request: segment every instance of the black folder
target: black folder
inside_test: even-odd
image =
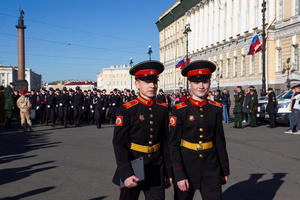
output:
[[[139,177],[139,179],[138,183],[139,182],[145,179],[144,174],[144,164],[143,157],[141,157],[136,159],[132,161],[131,160],[131,165],[134,172],[134,174],[138,179]],[[126,187],[124,183],[120,179],[120,187],[122,188]]]

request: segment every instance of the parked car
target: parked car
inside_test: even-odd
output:
[[[289,124],[289,119],[291,112],[289,109],[290,109],[291,98],[293,93],[292,90],[289,90],[282,95],[281,94],[277,100],[277,107],[276,122],[282,124]],[[265,119],[268,120],[269,120],[269,115],[267,114],[265,114]]]

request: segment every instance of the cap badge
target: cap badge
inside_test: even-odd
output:
[[[202,71],[197,72],[201,75],[202,75]]]
[[[150,74],[153,75],[154,75],[154,71],[150,71]]]

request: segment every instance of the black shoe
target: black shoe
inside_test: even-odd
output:
[[[51,127],[54,127],[54,123],[52,123]]]
[[[65,122],[64,127],[67,128],[67,124]]]
[[[267,126],[267,128],[276,128],[276,126]]]
[[[237,126],[233,126],[230,128],[237,128]]]

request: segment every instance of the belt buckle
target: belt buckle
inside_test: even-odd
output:
[[[148,149],[149,154],[150,153],[153,153],[154,151],[154,147],[152,146],[151,145]]]
[[[203,146],[201,144],[197,144],[197,149],[198,151],[203,150]]]

